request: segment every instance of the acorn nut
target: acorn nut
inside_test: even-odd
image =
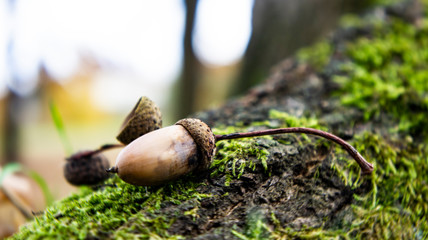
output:
[[[149,98],[142,96],[132,110],[125,119],[121,127],[119,134],[116,138],[122,143],[126,145],[141,136],[147,133],[158,129],[162,127],[162,119],[161,112],[158,106],[152,101]]]
[[[101,153],[92,154],[93,151],[88,150],[86,151],[81,151],[72,155],[66,159],[66,163],[63,170],[65,179],[71,184],[76,186],[87,185],[95,185],[100,183],[109,178],[109,174],[105,171],[110,165],[108,159]]]
[[[159,129],[148,133],[134,140],[119,153],[114,166],[107,171],[117,173],[120,178],[126,182],[131,184],[145,186],[159,185],[175,179],[192,171],[198,169],[202,170],[206,168],[210,165],[215,146],[215,138],[210,128],[199,119],[184,119],[177,122],[175,125]]]

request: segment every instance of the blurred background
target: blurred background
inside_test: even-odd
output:
[[[50,115],[49,104],[54,103],[63,119],[65,131],[73,150],[94,149],[105,143],[116,143],[115,137],[124,118],[141,96],[147,96],[159,105],[164,117],[164,125],[168,125],[193,112],[220,106],[227,99],[239,96],[268,76],[271,67],[297,50],[326,36],[337,24],[339,16],[347,12],[358,12],[373,4],[374,0],[208,0],[178,0],[156,1],[128,0],[90,0],[41,0],[37,1],[17,0],[3,0],[0,4],[0,165],[17,162],[41,175],[45,180],[55,199],[62,198],[75,189],[64,181],[62,169],[65,159],[70,153],[66,151]],[[106,153],[110,160],[114,164],[116,150]]]

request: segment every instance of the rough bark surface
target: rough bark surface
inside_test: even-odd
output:
[[[296,230],[303,228],[315,228],[332,224],[333,220],[338,217],[343,218],[343,210],[348,208],[353,202],[353,194],[370,191],[366,184],[353,190],[342,181],[331,167],[333,155],[331,147],[323,145],[307,143],[299,146],[299,141],[293,140],[296,136],[277,135],[272,140],[264,139],[258,139],[256,144],[269,152],[267,162],[267,172],[259,163],[254,171],[244,173],[239,179],[234,179],[226,188],[224,184],[225,180],[223,175],[211,179],[211,183],[200,187],[197,191],[224,197],[206,199],[202,201],[199,212],[204,214],[196,222],[189,216],[179,218],[172,226],[170,232],[182,235],[190,235],[202,239],[237,238],[229,230],[239,228],[240,232],[244,232],[250,218],[261,218],[267,221],[270,217],[269,213],[274,213],[281,226],[292,228]],[[354,118],[353,110],[346,110],[346,116],[342,115],[341,120],[335,119],[334,114],[343,109],[333,109],[337,102],[328,96],[332,88],[330,79],[324,78],[308,65],[304,64],[299,64],[290,58],[281,64],[274,70],[274,75],[263,85],[252,90],[247,96],[229,103],[220,109],[195,115],[212,126],[224,125],[233,126],[237,124],[250,125],[255,122],[262,122],[269,119],[269,112],[273,109],[299,116],[315,113],[327,121],[333,121],[329,128],[336,134],[346,139],[351,138],[356,126],[349,125],[350,120]],[[281,139],[287,139],[292,144],[282,144],[277,142]]]

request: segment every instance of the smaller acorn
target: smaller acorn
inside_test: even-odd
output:
[[[66,159],[67,161],[64,167],[64,175],[67,181],[73,185],[79,186],[82,185],[93,185],[100,184],[111,176],[104,170],[109,168],[109,163],[106,157],[101,152],[112,148],[123,147],[121,144],[106,144],[95,150],[82,151],[72,155]],[[142,96],[132,110],[125,119],[121,127],[121,129],[117,138],[120,142],[126,145],[133,141],[137,138],[149,132],[159,129],[162,125],[161,113],[159,107],[152,101],[149,98]]]
[[[31,213],[42,211],[46,208],[46,196],[44,193],[42,188],[33,177],[30,177],[26,171],[5,170],[0,165],[0,239],[4,239],[11,235],[19,229],[19,227],[26,223],[29,219],[33,219],[34,215]]]
[[[137,138],[147,133],[158,129],[162,127],[162,117],[161,112],[158,106],[151,100],[144,96],[141,97],[132,110],[125,119],[122,125],[118,135],[116,138],[122,143],[126,145],[128,144]]]
[[[121,150],[117,157],[115,166],[107,170],[109,172],[117,173],[120,178],[126,182],[131,184],[145,186],[159,185],[170,181],[198,169],[206,169],[210,165],[215,146],[215,138],[210,128],[199,119],[184,119],[179,121],[174,125],[150,132],[138,138]]]
[[[76,186],[85,185],[95,185],[101,183],[111,176],[105,171],[110,165],[108,159],[101,153],[97,151],[88,150],[86,151],[81,151],[74,154],[67,158],[66,159],[66,163],[64,166],[64,176],[67,181],[71,184]]]

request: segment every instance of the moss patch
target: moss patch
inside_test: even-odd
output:
[[[427,136],[428,131],[426,127],[428,123],[427,113],[428,109],[428,41],[426,37],[428,33],[428,18],[420,19],[418,25],[414,25],[397,18],[392,18],[387,22],[380,25],[362,26],[366,29],[369,28],[373,31],[367,36],[359,37],[353,41],[347,43],[344,52],[349,59],[341,67],[342,73],[334,76],[335,81],[341,86],[336,94],[344,105],[357,107],[364,111],[365,120],[371,120],[390,115],[398,120],[398,124],[390,129],[394,131],[408,132],[416,136]]]
[[[197,183],[179,181],[159,188],[147,187],[137,187],[125,183],[116,177],[105,183],[108,185],[97,191],[87,188],[81,188],[80,193],[72,195],[48,208],[42,216],[37,216],[33,222],[22,228],[20,232],[11,238],[18,239],[46,239],[50,238],[63,239],[107,238],[111,239],[126,238],[137,235],[141,238],[151,238],[155,237],[169,239],[178,239],[179,236],[170,235],[167,231],[173,219],[157,215],[159,209],[172,204],[177,204],[190,199],[200,200],[211,196],[197,193],[195,189]]]
[[[428,204],[426,200],[428,196],[428,177],[426,174],[428,170],[428,147],[424,144],[413,144],[410,137],[404,140],[400,139],[382,139],[381,136],[370,133],[365,133],[357,137],[356,142],[357,148],[375,161],[375,170],[371,177],[372,190],[366,197],[356,199],[359,206],[353,206],[355,215],[363,221],[359,222],[353,221],[359,230],[361,238],[371,237],[375,237],[379,239],[391,238],[412,239],[423,239],[428,237]],[[371,232],[366,230],[371,228]]]
[[[305,48],[302,49],[298,51],[297,56],[298,60],[302,62],[308,63],[314,67],[318,70],[320,70],[324,68],[328,62],[332,53],[332,47],[330,43],[325,40],[318,43],[317,43],[313,46]]]

